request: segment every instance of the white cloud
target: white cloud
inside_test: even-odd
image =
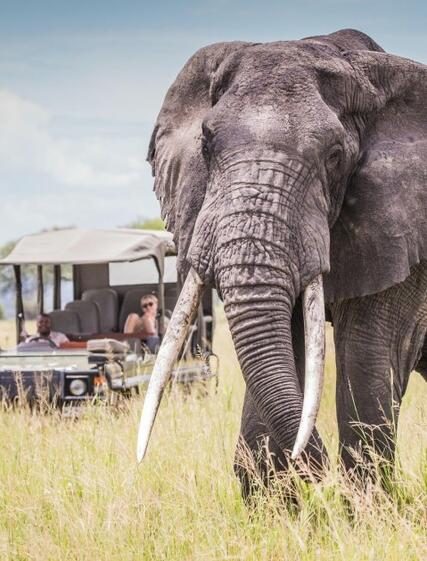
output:
[[[62,185],[75,186],[123,186],[140,180],[143,160],[141,146],[141,159],[124,155],[118,156],[114,151],[114,142],[106,138],[79,139],[55,138],[48,129],[52,118],[47,111],[33,102],[26,100],[7,90],[0,90],[0,121],[2,125],[0,131],[0,169],[24,169],[46,174]]]
[[[113,227],[126,224],[140,216],[158,216],[160,211],[152,191],[152,180],[149,167],[144,161],[149,127],[123,123],[58,117],[53,115],[41,106],[8,90],[0,89],[0,187],[2,199],[0,227],[0,244],[7,240],[53,226]]]

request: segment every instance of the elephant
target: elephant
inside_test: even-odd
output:
[[[222,300],[246,386],[235,468],[247,496],[254,478],[241,453],[245,449],[264,483],[294,464],[303,474],[320,473],[328,461],[327,452],[315,425],[323,380],[325,318],[333,323],[337,371],[336,404],[342,465],[349,473],[356,474],[376,456],[393,465],[398,414],[411,371],[417,369],[427,377],[427,72],[426,65],[385,52],[375,41],[360,31],[345,29],[326,35],[269,43],[230,42],[210,45],[194,53],[169,89],[153,131],[148,156],[155,179],[154,187],[168,231],[173,232],[178,251],[178,270],[187,278],[158,357],[142,413],[138,445],[139,460],[144,456],[161,395],[180,346],[206,286],[214,286]]]

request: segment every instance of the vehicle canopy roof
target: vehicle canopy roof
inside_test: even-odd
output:
[[[16,245],[9,255],[0,260],[0,265],[22,265],[26,264],[39,265],[52,265],[69,264],[78,265],[136,261],[148,258],[154,258],[162,276],[164,272],[164,259],[166,255],[176,255],[172,235],[168,232],[155,230],[125,229],[98,230],[92,229],[77,229],[56,230],[25,236]]]

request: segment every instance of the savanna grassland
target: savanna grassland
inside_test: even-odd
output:
[[[336,466],[337,436],[334,408],[334,372],[332,343],[328,344],[327,379],[318,426],[331,454],[333,464],[321,484],[313,485],[298,483],[298,509],[291,511],[281,506],[280,491],[259,498],[257,511],[248,511],[241,498],[238,484],[233,474],[232,463],[243,394],[243,383],[225,322],[221,320],[214,345],[221,358],[219,389],[203,399],[195,395],[184,397],[179,391],[171,391],[162,404],[146,460],[138,467],[135,460],[136,433],[142,401],[122,402],[118,407],[93,406],[79,419],[64,418],[56,411],[41,415],[25,410],[2,410],[0,425],[0,560],[41,561],[219,560],[367,560],[372,561],[423,560],[427,558],[426,528],[427,524],[427,425],[426,388],[420,376],[413,374],[404,403],[399,432],[399,471],[388,495],[374,485],[362,494],[345,482]]]

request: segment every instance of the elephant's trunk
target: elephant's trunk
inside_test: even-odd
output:
[[[276,156],[275,160],[264,158],[255,161],[241,160],[228,165],[227,174],[231,179],[218,221],[214,248],[213,269],[217,286],[221,294],[236,350],[248,390],[255,404],[259,414],[279,448],[296,458],[308,444],[307,455],[320,459],[322,445],[317,433],[311,438],[319,406],[323,379],[324,357],[324,305],[321,273],[327,269],[327,239],[322,235],[327,229],[327,207],[319,179],[301,161]],[[296,299],[302,293],[305,330],[305,388],[303,405],[303,393],[297,373],[292,342],[291,321]]]
[[[297,458],[305,448],[308,456],[315,459],[320,466],[321,461],[322,445],[317,433],[312,437],[320,402],[323,381],[324,359],[324,307],[320,276],[305,288],[303,299],[303,309],[305,329],[305,379],[303,395],[296,370],[292,341],[291,328],[292,306],[283,295],[281,303],[277,293],[272,300],[266,295],[260,295],[258,290],[251,295],[249,290],[245,290],[244,299],[239,289],[239,300],[233,300],[233,296],[226,291],[224,296],[226,312],[236,350],[248,389],[255,403],[260,416],[269,429],[273,438],[281,450],[288,454],[292,451],[292,459]]]

